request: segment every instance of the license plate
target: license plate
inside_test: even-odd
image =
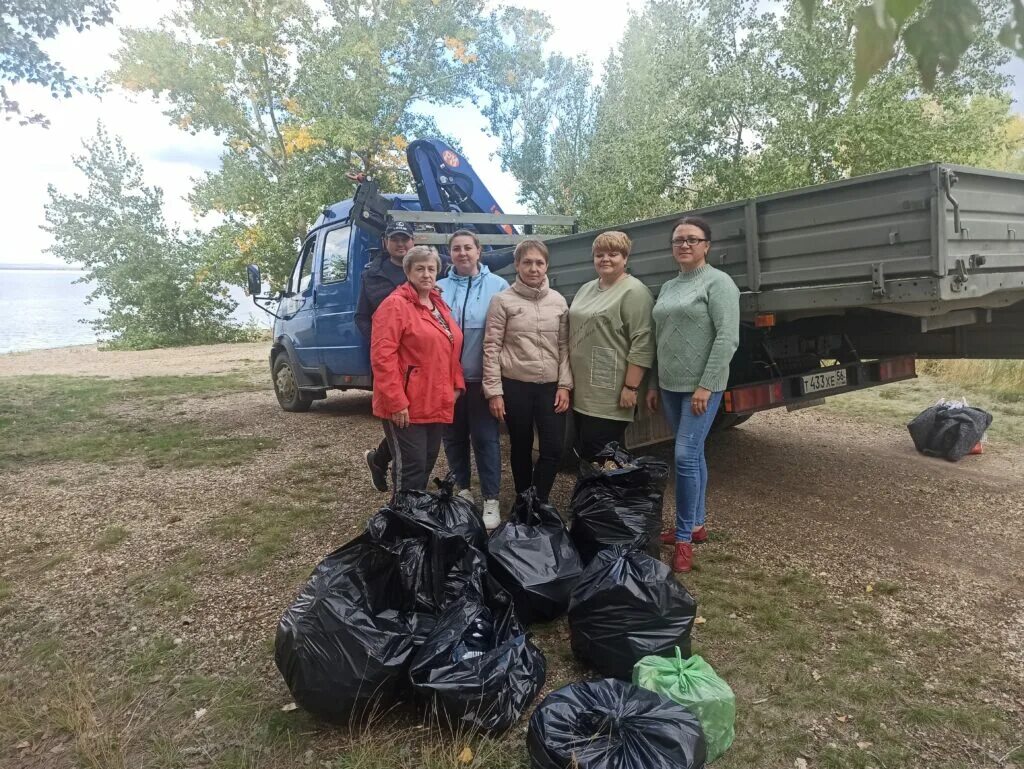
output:
[[[802,377],[803,394],[805,394],[830,390],[847,386],[848,382],[846,369],[839,369],[831,371],[808,375]]]

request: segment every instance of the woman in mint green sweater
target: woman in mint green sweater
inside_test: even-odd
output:
[[[681,269],[679,275],[663,284],[653,311],[657,346],[657,378],[667,421],[675,433],[676,495],[676,529],[662,534],[662,543],[675,545],[672,568],[678,572],[690,572],[693,558],[692,543],[706,541],[705,498],[707,478],[704,444],[728,383],[730,362],[739,342],[739,290],[729,275],[706,263],[711,241],[711,226],[701,217],[689,216],[681,219],[674,225],[671,238],[672,254]],[[647,405],[653,411],[659,408],[659,392],[653,386],[647,396]]]

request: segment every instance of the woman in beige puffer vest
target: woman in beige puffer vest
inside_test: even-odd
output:
[[[573,384],[569,363],[568,307],[564,297],[549,287],[547,278],[548,254],[545,244],[538,240],[523,240],[515,250],[516,281],[507,289],[493,296],[488,309],[483,347],[483,391],[494,417],[506,421],[510,440],[510,463],[517,495],[534,485],[540,500],[547,503],[561,454],[570,394]],[[534,464],[532,454],[534,427],[538,433],[539,457]]]

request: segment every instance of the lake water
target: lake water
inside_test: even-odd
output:
[[[75,283],[83,274],[77,271],[45,270],[0,269],[0,353],[96,343],[97,336],[90,326],[79,321],[97,319],[102,305],[88,305],[85,301],[92,287]],[[253,318],[264,325],[268,316],[256,309],[240,287],[232,287],[231,297],[239,303],[233,317],[241,324]]]

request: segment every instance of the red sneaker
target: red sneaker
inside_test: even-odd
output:
[[[672,562],[672,570],[677,573],[686,573],[691,571],[693,562],[693,552],[691,544],[687,542],[676,542],[674,556]]]
[[[669,546],[673,546],[676,542],[676,532],[674,528],[662,532],[660,536],[660,541],[662,545]]]
[[[708,539],[708,534],[705,526],[703,525],[693,529],[691,535],[691,540],[693,544],[698,544],[706,542]]]

